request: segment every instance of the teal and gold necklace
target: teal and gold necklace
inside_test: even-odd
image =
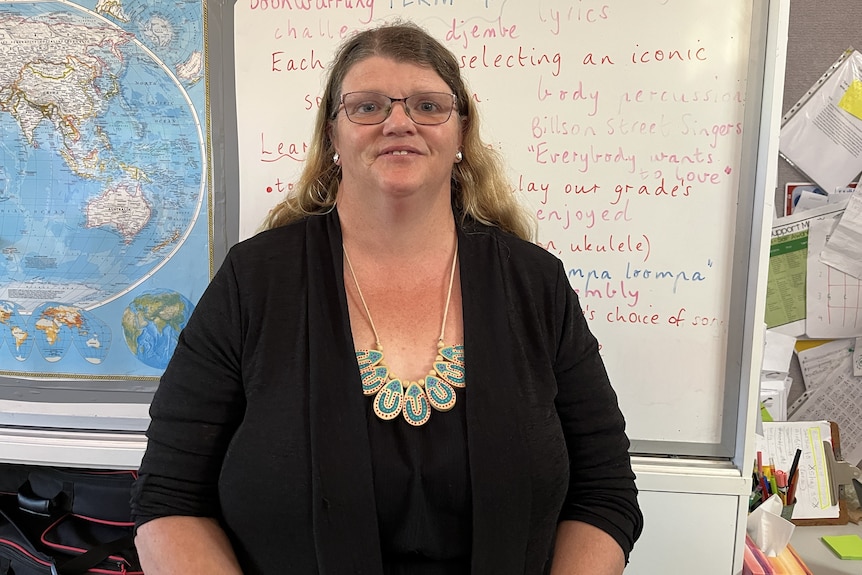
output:
[[[410,425],[421,426],[430,419],[431,407],[442,412],[449,411],[456,404],[455,388],[465,388],[464,345],[445,346],[443,339],[450,302],[457,259],[457,247],[456,243],[450,274],[448,291],[443,316],[441,331],[437,344],[438,353],[428,374],[417,381],[403,381],[392,374],[386,364],[380,339],[347,252],[343,247],[345,258],[361,302],[375,338],[376,350],[356,350],[356,356],[361,376],[363,395],[374,396],[373,405],[374,412],[380,419],[391,420],[401,414]]]

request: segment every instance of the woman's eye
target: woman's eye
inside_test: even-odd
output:
[[[372,113],[378,110],[379,108],[378,104],[372,102],[369,102],[358,105],[356,109],[358,113]]]
[[[437,104],[431,101],[426,101],[420,103],[417,109],[423,112],[435,112],[438,108]]]

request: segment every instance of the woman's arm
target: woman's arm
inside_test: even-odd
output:
[[[147,575],[176,574],[240,574],[241,570],[229,540],[216,519],[220,513],[218,483],[225,451],[244,413],[245,404],[240,365],[241,334],[237,286],[230,255],[205,291],[180,336],[174,353],[163,375],[150,407],[151,422],[147,431],[148,443],[131,496],[132,517],[136,524],[136,546]]]
[[[625,566],[625,560],[623,551],[617,542],[609,535],[600,529],[589,524],[577,521],[563,521],[558,525],[551,575],[621,575]]]
[[[630,443],[625,432],[625,421],[599,352],[599,343],[590,331],[579,303],[561,267],[559,279],[559,306],[564,310],[555,364],[558,393],[555,402],[565,438],[570,462],[569,490],[561,512],[558,533],[564,538],[555,549],[560,552],[584,554],[583,563],[574,564],[588,569],[581,571],[577,568],[559,573],[619,573],[642,529],[643,517],[637,501],[637,490],[629,452]],[[622,563],[617,571],[598,571],[607,559],[614,566],[618,553],[622,553]],[[598,560],[602,553],[611,553],[606,559]]]
[[[138,527],[135,543],[143,569],[147,575],[174,575],[180,573],[187,575],[241,575],[242,573],[231,545],[225,533],[214,519],[195,517],[173,516],[154,519]]]

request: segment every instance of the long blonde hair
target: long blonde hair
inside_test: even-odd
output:
[[[417,25],[409,22],[396,22],[356,33],[341,45],[330,68],[321,102],[317,114],[304,168],[293,192],[271,210],[263,222],[262,229],[279,227],[305,217],[330,211],[335,205],[342,170],[331,159],[335,151],[328,135],[328,125],[337,115],[343,81],[349,70],[357,63],[372,56],[379,56],[432,69],[444,80],[456,96],[458,113],[463,127],[463,160],[452,167],[452,201],[464,216],[502,229],[528,241],[534,240],[535,222],[524,207],[518,202],[506,177],[501,155],[481,140],[477,110],[461,76],[457,60],[448,49]]]

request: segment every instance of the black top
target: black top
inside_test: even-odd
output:
[[[152,403],[147,447],[132,503],[137,524],[166,514],[218,517],[232,542],[245,574],[379,575],[394,556],[410,557],[422,537],[422,553],[432,558],[442,547],[433,540],[448,520],[463,534],[453,546],[443,543],[450,558],[462,556],[460,549],[469,549],[471,575],[538,575],[546,569],[560,518],[585,521],[609,533],[628,555],[641,530],[642,516],[638,507],[624,421],[593,338],[560,261],[543,249],[486,226],[470,222],[458,228],[467,390],[458,390],[461,413],[432,413],[432,420],[405,442],[383,422],[368,421],[369,398],[363,396],[349,323],[337,212],[259,234],[233,247],[191,316]],[[397,504],[379,500],[392,481],[407,489],[414,506],[401,509],[406,519],[399,525]],[[395,451],[406,459],[400,468],[384,472],[378,454]],[[460,426],[438,443],[433,423]],[[451,470],[431,465],[436,457],[454,452]]]
[[[469,574],[472,513],[464,404],[465,389],[458,389],[455,407],[444,413],[432,410],[431,418],[422,427],[412,427],[401,416],[391,421],[383,421],[374,414],[369,397],[367,410],[381,547],[385,574],[448,575]]]

